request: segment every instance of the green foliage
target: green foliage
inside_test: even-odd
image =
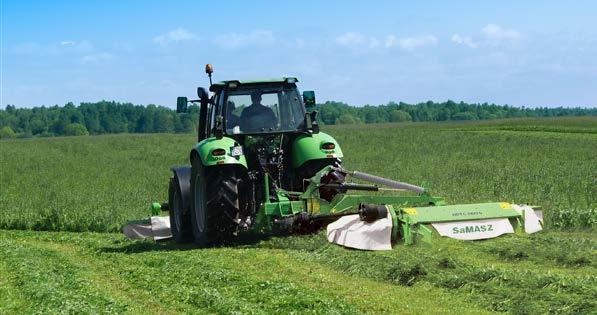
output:
[[[18,134],[25,134],[42,137],[67,135],[67,126],[74,123],[84,125],[91,135],[114,133],[189,133],[196,129],[196,120],[199,109],[197,105],[190,105],[188,113],[180,114],[169,108],[153,105],[144,106],[125,103],[103,101],[95,103],[81,103],[78,107],[71,103],[62,106],[26,108],[18,109],[11,105],[0,111],[0,127],[9,127]],[[439,103],[429,102],[413,104],[391,102],[385,105],[357,107],[338,102],[328,102],[318,105],[320,122],[325,125],[346,124],[398,122],[413,121],[418,122],[460,120],[483,120],[521,117],[597,116],[597,108],[519,108],[506,105],[457,103],[450,101]],[[243,109],[240,105],[235,111],[236,115]]]
[[[390,118],[389,119],[390,122],[403,122],[412,121],[412,118],[410,114],[403,110],[391,110],[389,114]]]
[[[320,118],[324,124],[330,125],[337,124],[346,124],[343,119],[337,119],[344,115],[351,115],[355,120],[367,123],[377,123],[411,121],[419,122],[434,121],[467,120],[483,120],[522,117],[550,117],[573,116],[597,116],[597,109],[593,108],[524,108],[519,108],[506,105],[484,104],[468,104],[463,102],[457,103],[450,101],[439,103],[429,101],[424,103],[412,104],[391,102],[385,105],[373,106],[368,105],[360,107],[351,106],[340,102],[330,101],[319,105]]]
[[[474,112],[470,111],[465,111],[467,112],[462,112],[452,115],[452,120],[477,120],[478,118],[476,114]]]
[[[89,133],[85,125],[78,123],[71,123],[67,125],[66,125],[64,129],[64,134],[68,136],[76,136],[89,135]]]
[[[356,122],[355,118],[352,115],[348,114],[342,114],[336,119],[335,123],[338,124],[355,124]]]
[[[12,128],[8,126],[5,126],[0,129],[0,139],[10,139],[15,138],[16,135]]]
[[[192,132],[195,128],[195,124],[199,106],[189,106],[189,114],[178,114],[174,111],[165,107],[152,105],[144,106],[127,103],[121,103],[102,101],[95,103],[81,103],[78,107],[73,104],[69,103],[62,107],[57,106],[49,107],[22,108],[18,109],[10,105],[4,110],[0,110],[0,127],[8,127],[19,134],[26,134],[41,137],[90,134],[94,135],[114,133],[154,133],[158,132],[167,133],[175,132],[180,133]],[[84,127],[87,132],[82,133],[84,129],[79,126]]]

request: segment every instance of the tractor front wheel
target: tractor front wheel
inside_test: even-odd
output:
[[[208,231],[207,200],[206,196],[207,192],[207,188],[206,184],[207,180],[204,167],[202,166],[200,161],[194,160],[192,164],[191,177],[191,221],[193,238],[196,244],[203,247],[208,243]]]
[[[183,204],[182,195],[179,183],[177,177],[171,177],[169,185],[169,210],[171,230],[173,238],[177,243],[182,243],[192,241],[192,230],[190,214],[183,209]]]

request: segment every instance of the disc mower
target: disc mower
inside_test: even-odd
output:
[[[169,185],[169,201],[161,204],[154,204],[154,208],[169,211],[172,237],[177,242],[194,242],[201,246],[248,231],[267,233],[282,231],[293,233],[309,233],[328,226],[328,240],[351,247],[372,249],[350,238],[370,238],[365,230],[372,228],[382,232],[383,243],[397,243],[412,244],[418,241],[430,242],[439,235],[463,239],[481,239],[521,230],[539,229],[535,208],[502,202],[461,205],[446,205],[442,198],[431,195],[425,188],[356,171],[347,170],[342,166],[343,150],[332,136],[320,131],[317,121],[315,94],[312,90],[299,93],[296,78],[292,77],[253,81],[231,80],[212,83],[213,67],[208,64],[206,68],[210,83],[209,92],[200,86],[197,90],[198,98],[193,100],[183,97],[177,98],[177,113],[187,112],[189,104],[199,104],[197,142],[189,152],[190,165],[173,167]]]

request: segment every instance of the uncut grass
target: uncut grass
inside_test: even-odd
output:
[[[324,127],[324,131],[333,135],[340,143],[345,155],[344,167],[425,186],[451,203],[502,201],[531,204],[544,207],[548,228],[594,228],[597,223],[597,160],[597,134],[589,133],[499,130],[505,125],[512,129],[518,126],[597,129],[597,119],[584,117],[576,119],[556,119],[514,120],[474,123],[426,124],[397,124]],[[188,153],[194,141],[194,135],[119,135],[0,141],[0,228],[63,231],[80,231],[117,232],[126,221],[147,217],[149,202],[166,200],[170,166],[188,164]]]

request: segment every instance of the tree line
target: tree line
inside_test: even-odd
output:
[[[345,103],[329,101],[320,106],[319,115],[324,124],[382,123],[389,122],[408,122],[451,121],[474,120],[483,120],[507,118],[528,117],[590,116],[597,116],[597,108],[566,108],[562,107],[552,108],[542,107],[534,108],[518,107],[485,103],[481,104],[458,103],[449,100],[441,103],[431,101],[415,104],[400,103],[391,102],[385,105],[372,106],[368,105],[360,107],[351,106]]]
[[[78,107],[71,103],[61,106],[25,108],[17,108],[13,105],[7,105],[5,109],[0,109],[0,138],[25,137],[37,136],[42,137],[74,135],[91,135],[114,133],[190,133],[196,129],[198,106],[190,105],[188,113],[178,114],[174,110],[167,107],[152,105],[143,106],[109,101],[102,101],[93,103],[81,103]],[[458,103],[450,101],[440,103],[430,101],[416,104],[398,103],[393,102],[383,105],[373,106],[369,105],[357,107],[340,102],[329,101],[318,105],[320,123],[328,125],[341,124],[357,124],[366,123],[443,121],[458,120],[480,120],[521,117],[597,116],[597,108],[549,108],[545,107],[535,108],[516,107],[507,105]]]

